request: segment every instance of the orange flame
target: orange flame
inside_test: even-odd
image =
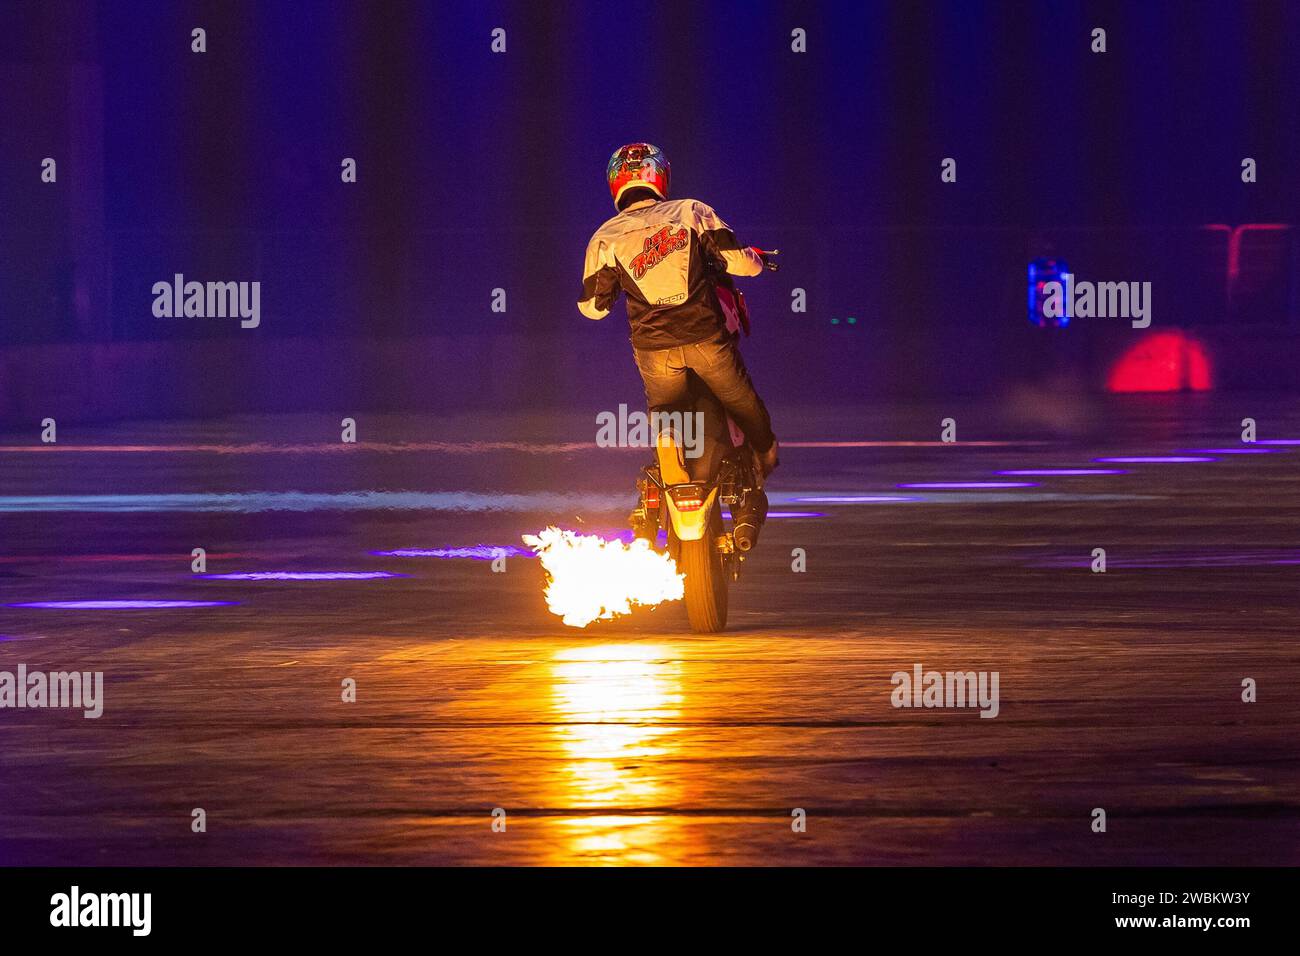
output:
[[[568,626],[585,627],[593,621],[629,614],[635,606],[652,606],[666,601],[683,599],[684,593],[684,576],[678,573],[671,558],[652,549],[648,541],[637,539],[630,543],[562,530],[552,526],[535,535],[524,535],[522,540],[538,554],[548,579],[545,593],[548,606]]]

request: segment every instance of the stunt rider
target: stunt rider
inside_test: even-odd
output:
[[[779,448],[767,409],[754,388],[738,349],[739,332],[729,331],[709,271],[725,265],[725,271],[738,276],[757,276],[765,267],[764,253],[753,247],[741,247],[732,231],[707,204],[691,199],[669,200],[670,165],[662,151],[649,143],[631,143],[614,152],[607,166],[607,182],[618,213],[595,232],[586,250],[582,296],[577,308],[592,320],[608,316],[621,289],[626,294],[632,344],[651,413],[675,406],[688,399],[687,370],[691,370],[709,387],[744,434],[765,477],[778,465]]]

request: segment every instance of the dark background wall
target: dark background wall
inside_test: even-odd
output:
[[[659,143],[673,161],[675,193],[707,200],[750,242],[782,249],[783,271],[745,285],[759,329],[745,350],[770,402],[988,393],[1066,368],[1099,388],[1111,363],[1143,336],[1120,319],[1077,320],[1069,330],[1036,330],[1025,320],[1026,261],[1049,248],[1084,278],[1153,282],[1153,330],[1182,328],[1208,348],[1216,387],[1297,387],[1297,250],[1293,229],[1230,231],[1243,224],[1293,225],[1300,202],[1300,3],[661,2],[644,7],[593,2],[52,2],[0,7],[0,417],[160,415],[337,406],[437,408],[509,402],[606,407],[638,397],[621,310],[597,326],[574,309],[586,238],[613,211],[602,178],[608,153],[627,140]],[[262,327],[243,331],[235,320],[153,317],[151,286],[180,272],[189,279],[261,281]],[[358,183],[339,181],[343,156],[358,160]],[[40,182],[40,161],[57,159],[58,183]],[[958,160],[957,183],[940,182],[942,158]],[[1108,52],[1090,52],[1092,28],[1106,28]],[[207,53],[190,52],[192,28],[207,30]],[[1242,184],[1240,162],[1256,159],[1259,182]],[[808,312],[790,311],[792,288],[807,290]],[[507,53],[490,51],[493,28],[506,29]],[[791,52],[793,28],[807,30],[807,53]],[[494,288],[507,290],[507,312],[490,311]]]

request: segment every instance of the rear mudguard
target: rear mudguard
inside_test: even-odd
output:
[[[664,494],[663,501],[666,506],[674,534],[680,541],[694,541],[704,537],[710,525],[710,518],[715,508],[718,489],[712,488],[700,508],[689,511],[679,510],[670,493]]]
[[[656,452],[664,489],[662,504],[666,509],[673,533],[679,541],[695,541],[704,538],[710,525],[710,518],[717,507],[718,488],[716,484],[710,487],[701,505],[696,509],[682,510],[675,499],[674,490],[679,486],[693,485],[698,488],[709,485],[714,478],[717,469],[716,460],[721,446],[715,441],[708,442],[707,449],[710,454],[691,461],[689,467],[682,451],[669,432],[661,432],[656,439]],[[709,395],[712,406],[720,412],[720,405]]]

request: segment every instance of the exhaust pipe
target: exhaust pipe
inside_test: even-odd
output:
[[[736,523],[733,535],[737,550],[741,552],[748,552],[757,544],[759,529],[755,523],[749,521],[742,523]]]
[[[734,516],[733,525],[733,535],[737,551],[748,552],[757,544],[759,533],[767,515],[768,501],[765,491],[750,491],[745,495]]]

